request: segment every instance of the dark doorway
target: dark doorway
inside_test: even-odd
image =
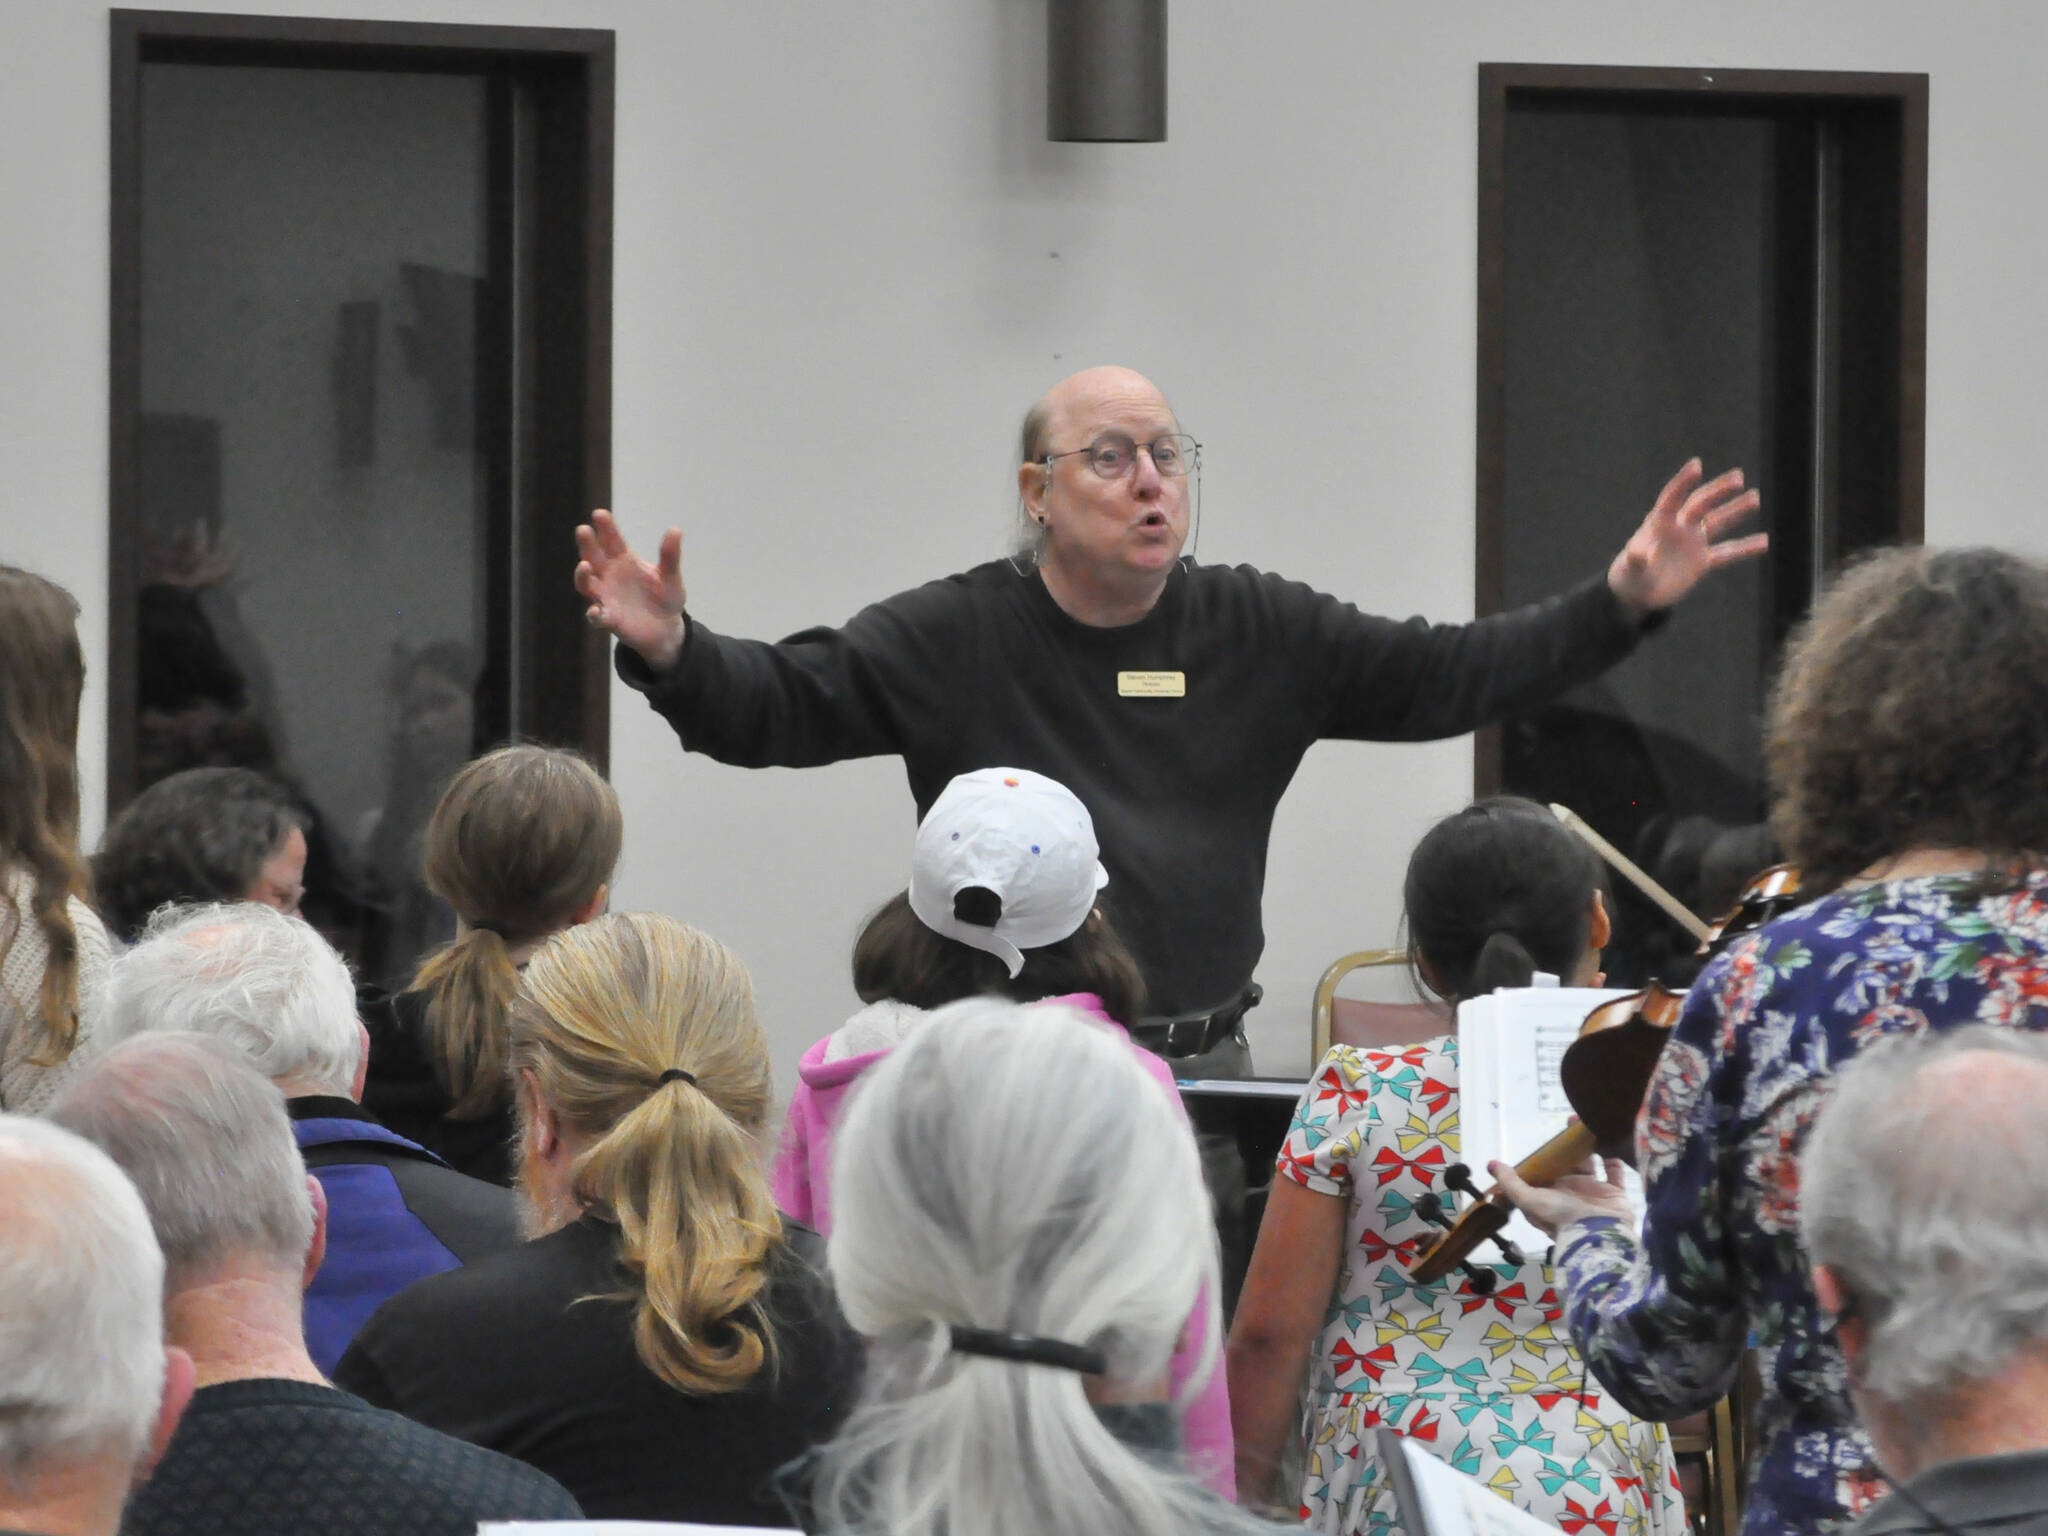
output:
[[[115,11],[112,16],[112,320],[110,810],[165,774],[200,764],[258,767],[296,788],[312,816],[307,909],[375,982],[402,984],[422,951],[452,933],[452,917],[419,884],[419,836],[442,784],[469,755],[514,737],[578,746],[603,763],[608,739],[606,655],[568,584],[575,524],[609,498],[612,43],[611,33]]]
[[[1489,612],[1539,598],[1603,568],[1670,472],[1696,453],[1711,472],[1739,464],[1762,494],[1771,555],[1709,581],[1638,655],[1591,687],[1481,736],[1478,784],[1570,805],[1695,910],[1714,917],[1743,878],[1768,860],[1759,722],[1780,647],[1825,576],[1858,550],[1920,537],[1924,431],[1926,77],[1486,65],[1480,75],[1478,611]],[[1692,942],[1631,890],[1622,890],[1608,973],[1620,984],[1681,977]]]

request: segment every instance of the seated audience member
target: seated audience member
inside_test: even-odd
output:
[[[758,1525],[787,1523],[771,1474],[836,1429],[859,1372],[859,1352],[823,1280],[817,1235],[777,1218],[757,1141],[773,1095],[766,1043],[744,967],[708,936],[663,916],[615,913],[555,935],[535,953],[511,1010],[511,1057],[521,1129],[520,1191],[533,1240],[515,1251],[421,1283],[388,1303],[357,1338],[336,1373],[337,1384],[418,1420],[541,1467],[570,1489],[590,1516]]]
[[[1882,1042],[1844,1067],[1801,1157],[1800,1226],[1820,1308],[1830,1319],[1845,1360],[1847,1392],[1896,1492],[1855,1526],[1856,1536],[1952,1529],[2048,1530],[2048,1206],[2048,1115],[2048,1042],[2035,1035],[1972,1025],[1944,1036],[1913,1036]]]
[[[109,1038],[121,1040],[146,1031],[190,1031],[221,1039],[284,1092],[299,1148],[326,1195],[329,1211],[326,1258],[305,1294],[305,1325],[314,1361],[330,1372],[355,1332],[387,1297],[418,1279],[517,1245],[518,1215],[508,1192],[452,1171],[430,1153],[378,1123],[358,1105],[366,1065],[365,1032],[356,1015],[354,985],[340,956],[308,924],[256,903],[168,909],[153,919],[139,943],[114,965],[107,992]]]
[[[930,1017],[929,1011],[963,999],[993,994],[1024,1002],[1058,996],[1124,1037],[1142,1012],[1144,989],[1137,965],[1096,903],[1106,881],[1089,812],[1063,784],[1025,770],[991,768],[957,776],[934,803],[915,836],[910,888],[880,908],[855,944],[853,963],[855,990],[867,1006],[803,1056],[775,1168],[776,1203],[784,1212],[829,1235],[831,1142],[834,1124],[855,1081]],[[1225,1497],[1235,1497],[1228,1388],[1221,1372],[1212,1372],[1187,1406],[1183,1435],[1191,1464]],[[1160,1057],[1134,1044],[1128,1047],[1179,1106],[1172,1068]],[[1178,1393],[1200,1362],[1199,1341],[1193,1339],[1173,1360],[1173,1386]]]
[[[480,1520],[574,1519],[580,1512],[566,1491],[532,1468],[377,1410],[328,1385],[305,1348],[300,1293],[321,1262],[326,1210],[296,1148],[281,1095],[226,1045],[204,1036],[159,1034],[128,1041],[83,1071],[52,1108],[52,1119],[104,1149],[135,1181],[165,1254],[163,1312],[172,1344],[190,1353],[199,1385],[153,1476],[132,1500],[122,1528],[126,1536],[341,1536],[369,1530],[385,1536],[471,1536]]]
[[[183,770],[148,787],[113,819],[92,862],[96,903],[111,931],[125,943],[139,936],[151,913],[166,904],[254,901],[297,916],[304,888],[307,853],[304,810],[290,792],[259,773],[244,768],[212,767]]]
[[[369,1014],[372,1043],[363,1103],[386,1125],[433,1151],[461,1171],[503,1186],[512,1183],[513,1112],[507,1057],[507,1010],[528,957],[547,936],[602,912],[623,839],[621,813],[614,790],[585,758],[565,749],[520,744],[495,750],[458,770],[428,821],[424,839],[425,884],[456,914],[456,937],[424,962],[409,991],[396,995],[389,1011]]]
[[[1557,1236],[1558,1289],[1572,1337],[1598,1380],[1634,1412],[1666,1419],[1705,1408],[1733,1385],[1752,1339],[1763,1354],[1757,1449],[1743,1527],[1750,1534],[1828,1529],[1880,1491],[1846,1393],[1842,1346],[1826,1326],[1799,1240],[1799,1151],[1836,1070],[1882,1036],[1982,1024],[2048,1030],[2048,569],[1996,550],[1910,550],[1876,554],[1835,581],[1790,646],[1767,713],[1766,758],[1773,832],[1817,899],[1738,939],[1703,970],[1661,1055],[1636,1132],[1648,1205],[1639,1239],[1619,1190],[1594,1177],[1531,1190],[1507,1169],[1501,1180],[1527,1215]]]
[[[1568,1523],[1602,1506],[1632,1531],[1678,1535],[1686,1526],[1665,1431],[1584,1387],[1585,1364],[1556,1330],[1551,1275],[1538,1254],[1522,1264],[1472,1262],[1495,1283],[1484,1293],[1458,1274],[1418,1287],[1406,1270],[1435,1228],[1415,1212],[1428,1195],[1455,1204],[1442,1176],[1459,1155],[1459,1039],[1455,1034],[1385,1052],[1335,1045],[1313,1074],[1277,1163],[1277,1176],[1232,1329],[1228,1368],[1237,1429],[1239,1484],[1248,1502],[1281,1501],[1297,1491],[1274,1486],[1286,1441],[1306,1432],[1306,1458],[1297,1500],[1304,1522],[1330,1536],[1378,1531],[1399,1518],[1391,1477],[1376,1448],[1376,1426],[1434,1438],[1434,1450],[1548,1524]],[[1568,985],[1598,986],[1600,952],[1610,934],[1601,869],[1593,852],[1540,805],[1504,796],[1478,802],[1435,824],[1413,851],[1402,889],[1413,965],[1426,986],[1453,1005],[1549,972]]]
[[[819,1531],[903,1536],[1042,1536],[1048,1532],[1160,1536],[1270,1530],[1182,1471],[1167,1366],[1183,1333],[1194,1331],[1204,1371],[1217,1365],[1216,1326],[1199,1322],[1197,1300],[1217,1287],[1217,1247],[1196,1144],[1171,1092],[1150,1078],[1123,1043],[1076,1009],[977,999],[944,1010],[867,1075],[836,1140],[830,1268],[848,1318],[869,1342],[867,1381],[858,1410],[802,1477]]]
[[[0,1113],[0,1529],[28,1536],[115,1536],[131,1489],[161,1455],[194,1388],[194,1365],[181,1349],[164,1345],[161,1301],[164,1261],[137,1191],[104,1153],[67,1131],[42,1121]]]
[[[0,1110],[31,1114],[45,1106],[68,1071],[89,1055],[101,1009],[101,985],[114,948],[97,914],[86,904],[89,876],[78,846],[79,800],[76,745],[85,666],[76,628],[77,604],[67,592],[32,573],[0,564]]]

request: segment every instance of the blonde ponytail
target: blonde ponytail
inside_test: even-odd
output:
[[[511,1011],[512,1070],[533,1072],[540,1096],[570,1128],[596,1139],[573,1168],[577,1197],[590,1212],[619,1226],[619,1261],[633,1282],[635,1350],[650,1370],[679,1391],[711,1394],[741,1390],[774,1362],[775,1342],[762,1299],[771,1256],[782,1240],[781,1224],[761,1162],[758,1138],[773,1096],[765,1037],[756,1016],[750,980],[737,958],[713,939],[672,919],[646,914],[615,914],[557,935],[535,954]]]

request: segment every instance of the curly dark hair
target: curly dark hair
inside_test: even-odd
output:
[[[1853,564],[1824,593],[1790,643],[1767,710],[1766,747],[1772,830],[1802,874],[1802,889],[1823,894],[1879,861],[1919,848],[1967,848],[1987,855],[1987,875],[2002,876],[2039,863],[2048,849],[2048,568],[2019,556],[1986,547],[1931,552],[1918,548],[1885,550]]]
[[[252,770],[234,767],[201,767],[177,772],[148,787],[112,820],[92,861],[98,908],[109,929],[131,943],[157,908],[168,903],[243,901],[294,826],[304,831],[311,817],[292,791]]]

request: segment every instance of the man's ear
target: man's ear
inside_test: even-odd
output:
[[[328,1221],[328,1204],[323,1187],[313,1174],[307,1173],[306,1181],[314,1218],[312,1239],[305,1257],[302,1273],[302,1290],[309,1288],[324,1259],[327,1241]]]
[[[139,1487],[153,1472],[167,1450],[176,1428],[193,1394],[196,1384],[196,1366],[190,1355],[178,1346],[165,1346],[166,1368],[159,1409],[145,1450],[132,1472],[131,1487]]]
[[[1048,467],[1040,460],[1021,464],[1018,473],[1019,494],[1027,514],[1035,522],[1042,522],[1043,508],[1049,477]]]
[[[516,1090],[520,1106],[520,1124],[524,1126],[529,1149],[534,1156],[545,1159],[553,1154],[559,1141],[559,1125],[554,1111],[543,1101],[536,1076],[531,1068],[522,1068],[517,1079]]]
[[[371,1048],[370,1036],[366,1026],[357,1019],[359,1057],[350,1088],[350,1098],[357,1103],[361,1102],[365,1088]]]
[[[1859,1364],[1868,1341],[1868,1324],[1858,1311],[1853,1294],[1836,1271],[1826,1266],[1817,1266],[1811,1271],[1815,1298],[1823,1313],[1829,1318],[1847,1361],[1852,1381],[1859,1373]]]

